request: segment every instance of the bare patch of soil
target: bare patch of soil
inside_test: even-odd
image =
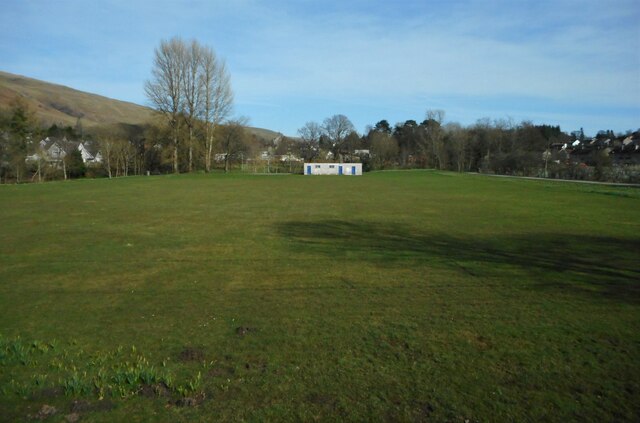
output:
[[[211,377],[220,377],[224,378],[232,376],[235,374],[235,370],[233,367],[225,366],[217,366],[210,370],[207,374]]]
[[[195,407],[201,404],[205,400],[206,396],[204,392],[201,393],[188,397],[181,398],[176,401],[176,406],[181,407]]]
[[[421,403],[423,404],[419,404],[419,420],[417,421],[431,421],[431,416],[432,414],[435,410],[434,406],[430,403]]]
[[[266,361],[257,359],[259,360],[257,360],[244,363],[244,367],[247,371],[252,372],[266,373],[267,369],[268,366]]]
[[[85,400],[76,400],[71,403],[70,412],[73,413],[99,412],[112,410],[115,406],[115,404],[109,400],[103,400],[94,402],[90,402]]]
[[[183,362],[203,361],[205,358],[205,352],[202,348],[192,347],[185,347],[180,353],[178,359]]]
[[[45,404],[44,403],[36,415],[29,415],[28,417],[32,419],[40,420],[44,420],[55,415],[58,411],[55,407]]]
[[[247,327],[240,326],[242,327],[237,327],[235,331],[238,336],[243,337],[257,330],[255,328]]]
[[[308,402],[316,405],[325,407],[329,407],[333,408],[337,402],[335,398],[329,395],[317,393],[310,393],[306,398]]]
[[[143,385],[139,391],[139,395],[147,398],[160,397],[168,397],[172,394],[169,388],[164,382],[159,382],[161,383],[151,384],[152,385],[147,384]]]

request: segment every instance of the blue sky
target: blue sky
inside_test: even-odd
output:
[[[445,109],[446,120],[468,125],[483,117],[559,125],[567,132],[583,127],[589,135],[602,128],[621,132],[640,127],[640,4],[637,0],[579,1],[569,0],[451,1],[354,1],[162,0],[148,1],[4,0],[0,12],[0,69],[139,104],[147,104],[142,85],[150,77],[154,50],[161,40],[178,35],[210,46],[227,61],[236,98],[235,113],[250,118],[250,124],[293,135],[308,121],[318,121],[337,113],[348,115],[360,132],[384,118],[393,123],[411,119],[421,121],[428,109]]]

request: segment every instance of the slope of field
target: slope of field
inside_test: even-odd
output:
[[[164,421],[637,421],[640,417],[640,221],[640,190],[494,178],[433,172],[384,172],[355,177],[192,175],[79,181],[0,187],[0,222],[0,414],[8,421],[73,414],[91,421],[155,420]]]
[[[134,104],[80,91],[67,87],[4,72],[0,72],[0,108],[8,108],[12,100],[17,96],[24,98],[39,120],[48,125],[52,124],[75,125],[78,117],[82,117],[82,123],[88,126],[100,124],[125,123],[132,124],[141,124],[147,122],[151,117],[153,111],[149,108]]]

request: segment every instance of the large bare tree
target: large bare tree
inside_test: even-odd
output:
[[[447,151],[444,142],[444,132],[442,127],[444,119],[445,113],[443,110],[427,110],[425,120],[422,125],[424,130],[422,141],[423,149],[430,152],[434,160],[434,166],[440,169],[446,169],[447,161],[446,155]]]
[[[322,127],[318,123],[313,121],[308,121],[302,128],[298,129],[298,133],[301,139],[306,142],[313,143],[318,143],[320,138],[322,134]]]
[[[163,114],[172,132],[173,162],[173,169],[175,173],[179,172],[179,137],[181,117],[184,110],[184,84],[185,72],[184,67],[186,51],[185,44],[181,38],[175,37],[170,40],[162,40],[159,47],[155,49],[154,66],[152,70],[152,78],[145,83],[145,93],[155,108]]]
[[[213,150],[215,142],[216,127],[225,121],[232,114],[234,96],[231,87],[229,74],[227,70],[225,62],[217,57],[212,49],[208,47],[204,47],[201,52],[201,60],[200,64],[201,68],[200,76],[203,93],[203,116],[205,123],[205,170],[210,173]]]
[[[445,126],[446,134],[451,145],[452,155],[452,164],[458,172],[463,172],[467,164],[468,146],[470,138],[470,134],[458,123],[449,123]]]
[[[172,132],[173,143],[173,167],[175,173],[179,171],[180,136],[183,128],[187,138],[188,164],[188,172],[194,169],[194,148],[196,144],[196,129],[201,122],[205,124],[204,136],[205,166],[207,171],[211,171],[211,161],[216,132],[215,128],[226,120],[232,112],[233,100],[229,74],[224,61],[218,58],[210,47],[200,45],[195,39],[186,44],[182,39],[176,37],[167,41],[163,40],[155,52],[154,66],[151,80],[146,82],[145,89],[147,96],[151,102],[164,116]],[[181,129],[181,122],[186,126]]]
[[[301,139],[300,144],[300,154],[305,161],[310,161],[316,158],[319,153],[319,142],[323,132],[322,127],[316,122],[310,121],[297,131]]]
[[[107,172],[109,178],[120,176],[120,172],[123,155],[125,149],[124,145],[128,143],[127,135],[123,128],[115,125],[113,126],[105,126],[93,129],[92,133],[99,139],[99,148],[102,158],[102,164]]]
[[[323,122],[322,128],[326,136],[329,138],[331,145],[330,149],[333,154],[335,159],[341,160],[341,154],[343,151],[343,145],[344,141],[349,134],[355,130],[351,121],[344,115],[339,114],[325,119]]]
[[[183,57],[183,78],[182,78],[184,97],[184,109],[183,116],[188,132],[188,138],[187,142],[188,152],[188,171],[192,173],[193,169],[194,133],[194,128],[198,118],[202,116],[203,94],[203,79],[200,74],[203,57],[203,48],[196,40],[192,40],[186,48]]]

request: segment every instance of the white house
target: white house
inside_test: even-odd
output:
[[[84,144],[84,143],[80,142],[77,148],[80,152],[82,157],[83,162],[86,163],[90,161],[94,161],[94,156],[92,155]]]
[[[304,163],[304,174],[307,175],[362,175],[362,163]]]
[[[48,137],[40,141],[39,146],[39,151],[26,157],[27,162],[42,160],[52,163],[59,163],[72,151],[76,149],[81,153],[82,159],[85,164],[98,164],[102,162],[102,156],[98,149],[97,143],[84,141],[83,142],[69,141],[65,138],[61,140],[53,137]]]
[[[69,142],[64,138],[62,141],[52,137],[47,137],[39,142],[39,151],[31,155],[27,156],[25,161],[29,162],[34,161],[44,160],[51,163],[56,163],[61,161],[66,156],[67,152],[66,150],[70,150]]]
[[[283,162],[290,162],[288,161],[298,162],[303,161],[302,159],[290,153],[289,154],[283,155],[280,156],[280,161]]]

